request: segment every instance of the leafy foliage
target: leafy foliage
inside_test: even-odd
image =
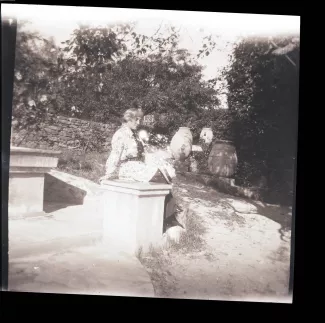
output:
[[[39,121],[47,110],[52,101],[55,101],[55,97],[52,97],[53,89],[56,88],[56,78],[57,74],[56,57],[58,50],[55,45],[53,39],[48,40],[43,38],[37,33],[33,33],[25,30],[27,22],[21,22],[18,26],[16,45],[15,68],[14,93],[13,100],[13,126],[20,128],[34,128],[38,126]]]
[[[100,177],[105,174],[105,163],[107,159],[107,151],[106,153],[95,151],[91,152],[90,150],[86,155],[83,151],[66,150],[62,150],[59,160],[58,165],[59,170],[73,174],[73,175],[82,177],[92,181],[98,183]]]
[[[23,125],[36,125],[47,110],[67,116],[78,117],[82,119],[104,122],[117,122],[125,110],[131,107],[141,107],[146,114],[152,113],[155,117],[154,132],[160,132],[170,137],[179,127],[185,125],[191,127],[195,137],[199,137],[198,122],[204,126],[215,118],[217,121],[220,116],[215,109],[219,103],[214,81],[205,82],[202,78],[203,67],[196,61],[196,55],[192,55],[185,49],[179,47],[180,33],[172,26],[168,27],[168,34],[163,36],[157,32],[150,37],[134,32],[134,24],[122,24],[97,28],[81,25],[74,31],[69,39],[62,43],[63,48],[56,48],[53,43],[43,39],[44,45],[30,43],[40,39],[38,34],[27,32],[21,24],[17,37],[17,49],[16,74],[22,73],[21,81],[17,80],[14,105],[15,109],[14,117]],[[208,55],[215,43],[212,39],[207,37],[204,42],[201,54]],[[31,108],[27,105],[32,99],[35,103]],[[42,95],[46,95],[46,100],[41,100]]]
[[[231,67],[225,74],[228,84],[229,94],[228,99],[232,122],[233,138],[236,144],[239,160],[238,178],[244,184],[256,185],[263,176],[267,179],[267,185],[270,190],[279,192],[279,195],[292,191],[293,185],[292,179],[295,155],[299,81],[299,46],[290,53],[290,61],[284,56],[274,56],[270,50],[270,43],[268,39],[252,39],[240,42],[236,47],[233,54]],[[284,46],[289,42],[290,38],[273,39],[279,46]],[[296,62],[294,66],[291,61]]]
[[[66,67],[66,74],[62,81],[64,85],[64,98],[67,107],[72,106],[78,107],[73,113],[82,118],[106,122],[119,119],[126,109],[132,107],[141,107],[147,115],[151,113],[155,115],[156,123],[154,127],[166,132],[171,133],[185,123],[191,127],[206,114],[202,107],[212,110],[219,103],[213,85],[202,80],[202,66],[195,62],[187,50],[178,47],[179,35],[175,28],[171,27],[170,34],[164,37],[158,36],[149,37],[135,33],[129,25],[112,28],[92,29],[82,27],[75,31],[72,39],[66,42],[67,46],[64,50],[72,54],[65,61],[70,62]],[[69,114],[70,110],[65,109],[65,113]],[[165,115],[163,119],[158,116]]]

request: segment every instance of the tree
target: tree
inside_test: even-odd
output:
[[[13,127],[21,129],[24,128],[37,127],[53,98],[51,96],[52,89],[55,87],[57,71],[56,60],[58,49],[55,45],[53,39],[47,40],[40,36],[39,33],[27,31],[25,28],[28,22],[22,21],[18,26],[16,44],[15,69],[14,91],[13,98]]]
[[[91,28],[82,26],[73,33],[73,37],[66,42],[65,54],[61,58],[60,62],[64,69],[64,75],[61,79],[63,86],[65,106],[63,113],[76,115],[82,118],[107,122],[120,118],[124,110],[134,106],[142,108],[146,114],[154,114],[156,118],[155,129],[172,134],[180,125],[187,125],[193,128],[196,136],[199,130],[194,126],[198,121],[205,120],[214,115],[213,110],[218,105],[217,92],[211,82],[207,82],[202,79],[202,68],[185,49],[179,48],[179,33],[174,27],[170,27],[167,36],[163,37],[159,35],[150,37],[138,34],[134,30],[132,25],[120,25],[103,28]],[[163,121],[158,117],[164,115]],[[72,112],[68,107],[74,107]]]
[[[295,155],[299,80],[299,46],[291,49],[289,61],[285,55],[276,56],[270,48],[270,43],[276,43],[280,48],[285,46],[291,41],[292,37],[273,39],[247,39],[237,44],[234,50],[230,69],[225,71],[229,92],[228,98],[229,106],[233,121],[233,137],[238,151],[239,161],[238,178],[244,183],[254,185],[263,175],[267,180],[270,191],[279,191],[278,197],[287,193],[292,193],[293,186],[293,171]]]

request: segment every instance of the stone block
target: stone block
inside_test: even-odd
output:
[[[33,212],[43,212],[43,202],[44,180],[44,174],[40,173],[27,172],[25,173],[11,173],[9,179],[9,215],[19,214]]]
[[[105,191],[102,196],[104,210],[103,237],[103,242],[111,247],[114,246],[119,249],[123,249],[136,254],[140,250],[145,253],[150,250],[151,246],[159,246],[162,242],[165,198],[171,191],[171,185],[167,184],[145,183],[134,183],[119,181],[106,181],[101,185]]]
[[[39,212],[43,211],[44,174],[52,168],[56,168],[58,161],[58,157],[61,152],[56,152],[47,150],[23,148],[19,147],[11,147],[10,154],[9,185],[9,217],[19,214],[31,212]]]

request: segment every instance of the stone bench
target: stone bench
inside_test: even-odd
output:
[[[58,160],[60,152],[36,149],[32,149],[19,147],[11,147],[10,152],[9,175],[9,203],[8,207],[9,217],[34,212],[43,212],[44,184],[44,179],[45,173],[49,172],[51,169],[57,167]]]

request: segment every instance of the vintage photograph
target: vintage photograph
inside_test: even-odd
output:
[[[165,10],[5,4],[2,8],[2,19],[10,19],[17,28],[16,39],[10,147],[8,217],[9,260],[8,269],[8,291],[53,293],[281,303],[292,303],[292,224],[295,214],[295,182],[299,92],[300,16],[292,16]]]

